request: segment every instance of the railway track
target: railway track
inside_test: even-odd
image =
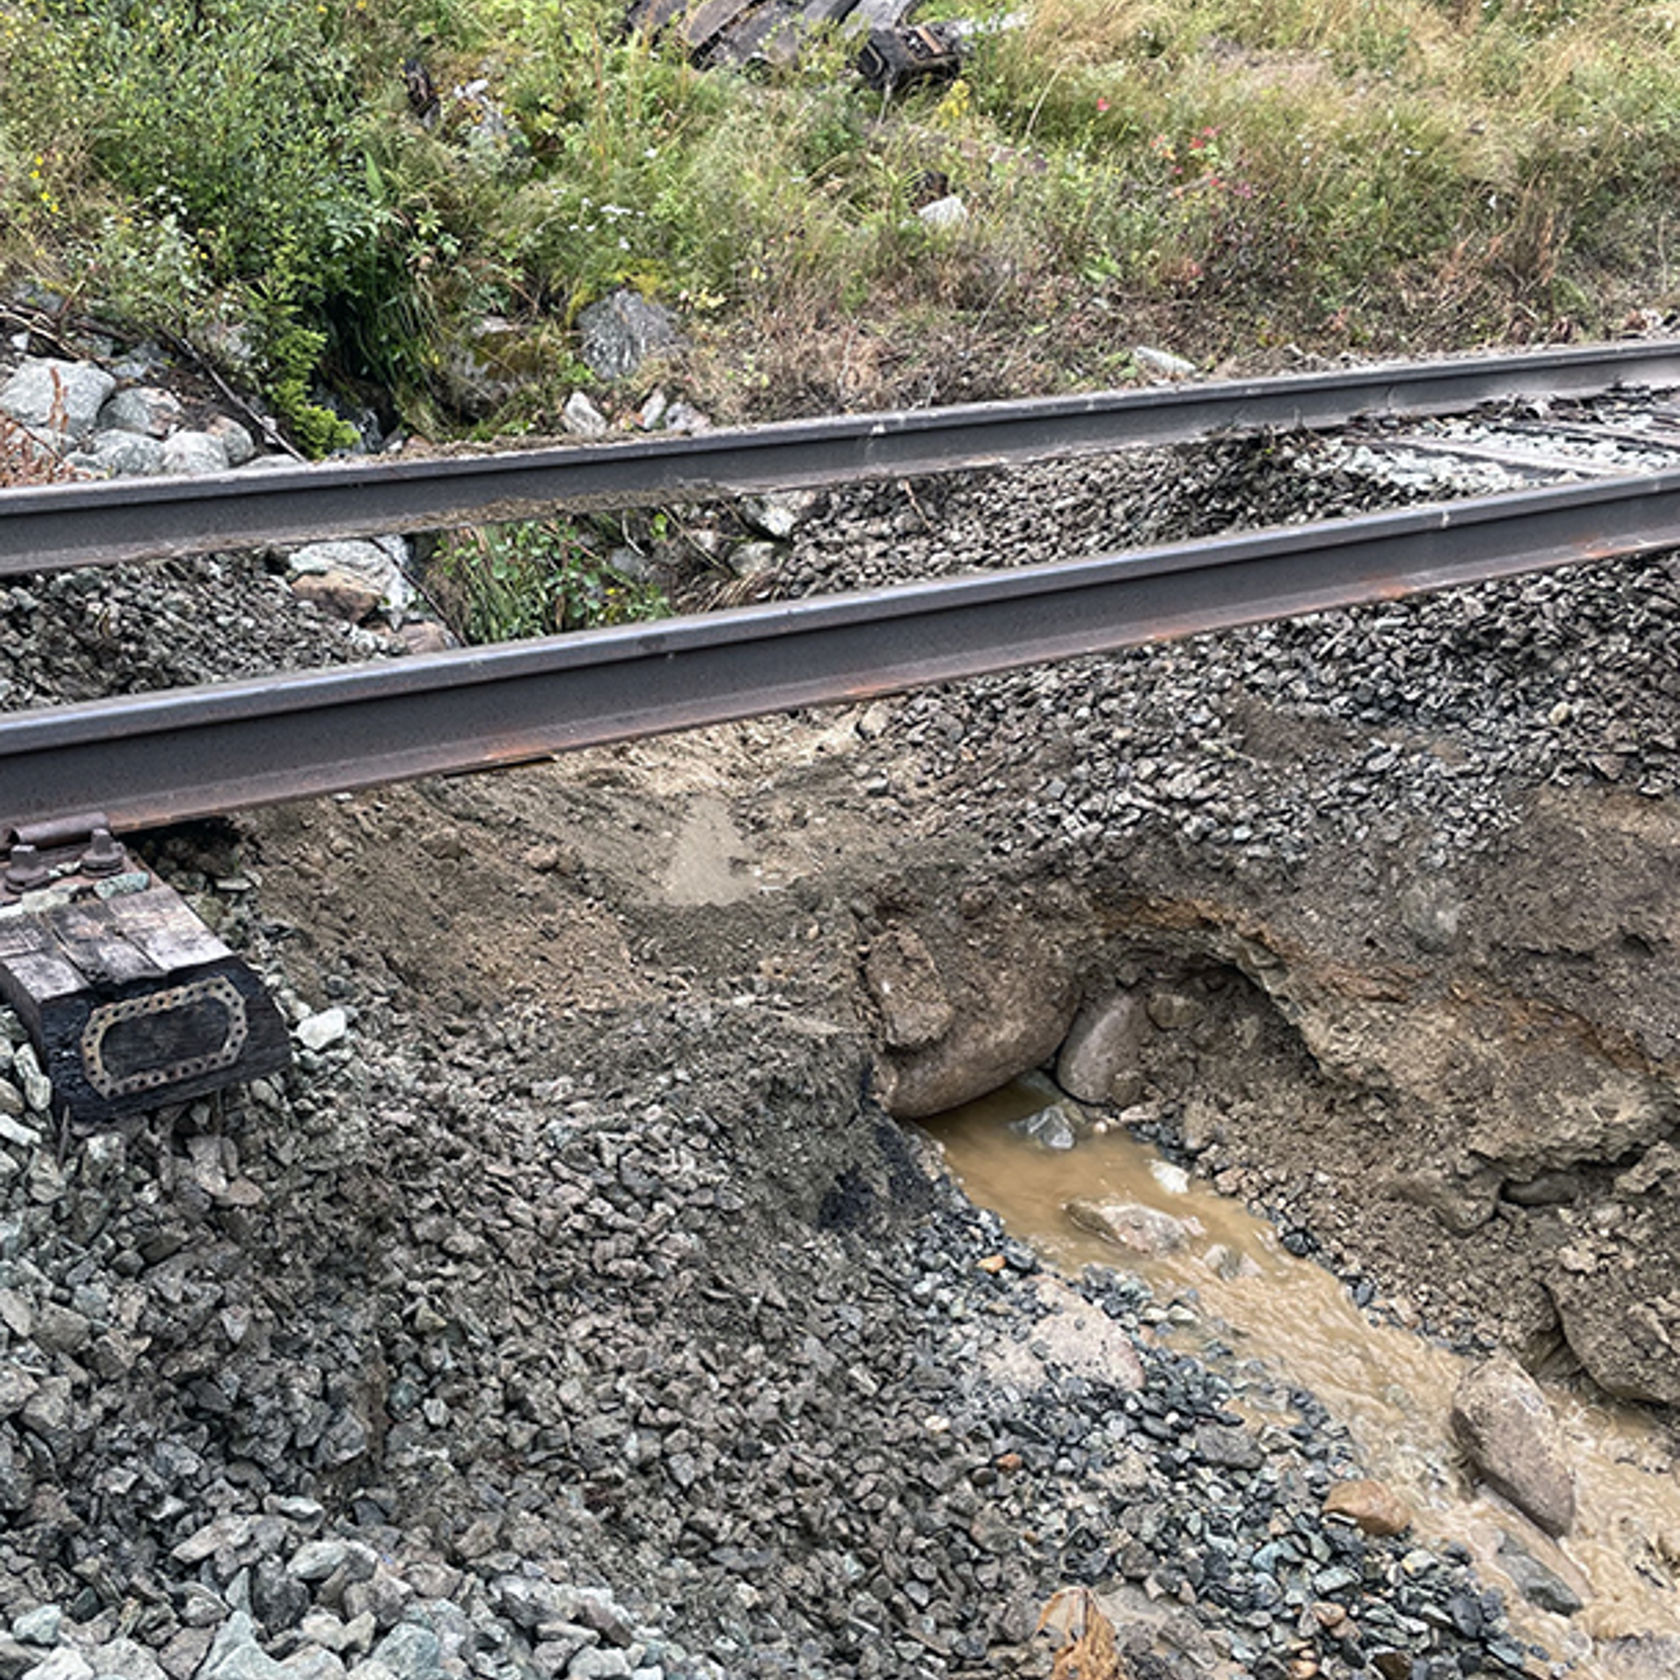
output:
[[[60,707],[0,719],[0,794],[11,823],[34,825],[97,809],[120,831],[429,774],[500,767],[571,750],[798,707],[859,700],[937,682],[1591,560],[1659,551],[1680,544],[1680,471],[1538,490],[896,588],[734,610],[519,643]]]
[[[1460,422],[1420,423],[1494,398],[1598,395],[1625,385],[1680,386],[1680,345],[1627,345],[1289,379],[798,423],[737,434],[509,456],[37,489],[0,493],[0,576],[289,540],[505,519],[565,507],[646,503],[960,469],[1271,428],[1335,428],[1360,417],[1406,418],[1415,431],[1353,446],[1448,452],[1522,479],[1583,478],[1442,505],[540,640],[0,715],[0,993],[20,1011],[64,1108],[94,1122],[273,1071],[289,1054],[284,1026],[257,978],[124,850],[117,834],[258,805],[437,773],[483,770],[597,745],[792,708],[858,700],[949,680],[1585,561],[1658,551],[1680,543],[1680,431],[1636,415],[1633,441],[1592,433],[1583,450],[1549,432],[1523,457],[1530,434],[1466,436]]]
[[[111,483],[48,486],[0,493],[0,577],[246,547],[507,521],[565,509],[616,508],[725,498],[782,489],[925,475],[1267,431],[1330,430],[1376,416],[1409,419],[1466,412],[1493,400],[1597,396],[1623,387],[1680,387],[1679,339],[1401,364],[1325,373],[807,420],[697,436],[415,461],[349,461],[193,479],[129,479]]]
[[[953,470],[1269,429],[1361,426],[1348,449],[1494,462],[1509,482],[1543,482],[1519,493],[1052,565],[337,670],[293,674],[0,716],[0,826],[53,825],[96,811],[118,832],[425,774],[492,768],[564,751],[787,708],[859,699],[934,682],[1580,561],[1659,550],[1680,540],[1680,420],[1662,408],[1609,428],[1443,418],[1494,399],[1596,396],[1619,389],[1680,387],[1680,343],[1642,342],[1291,377],[799,422],[707,436],[426,462],[347,463],[198,480],[137,480],[0,492],[0,575],[546,512],[558,506],[626,505]]]

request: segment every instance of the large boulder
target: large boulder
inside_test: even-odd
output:
[[[877,1093],[884,1106],[896,1117],[912,1119],[938,1114],[994,1090],[1046,1061],[1062,1042],[1074,1013],[1076,997],[1071,977],[1032,925],[1021,921],[962,944],[948,943],[936,949],[930,933],[927,946],[933,973],[920,981],[926,1026],[905,1016],[895,1030],[919,1036],[939,1013],[933,978],[949,1003],[951,1023],[936,1039],[915,1049],[889,1051],[877,1068]]]
[[[1545,1281],[1569,1347],[1595,1382],[1614,1398],[1665,1405],[1680,1405],[1680,1293],[1658,1281],[1675,1277],[1676,1244],[1663,1244],[1629,1256],[1635,1263],[1630,1269],[1621,1266],[1622,1244],[1610,1245],[1602,1255],[1581,1242],[1563,1247]]]
[[[1497,1358],[1469,1371],[1456,1388],[1450,1413],[1451,1429],[1477,1475],[1549,1534],[1560,1537],[1570,1529],[1575,1516],[1575,1486],[1567,1448],[1548,1401],[1532,1378],[1512,1361]]]
[[[885,1042],[894,1050],[919,1050],[938,1041],[953,1024],[954,1012],[926,944],[912,927],[891,927],[871,945],[864,966],[866,984],[881,1016]]]

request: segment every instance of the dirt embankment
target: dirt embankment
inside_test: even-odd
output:
[[[1264,773],[1285,744],[1306,754],[1296,773],[1322,788],[1364,774],[1368,843],[1299,827],[1293,863],[1185,838],[1216,797],[1198,786],[1179,809],[1117,831],[1099,823],[1031,845],[1028,786],[989,795],[990,835],[914,786],[926,763],[897,713],[856,712],[599,755],[566,766],[562,824],[539,776],[357,800],[306,830],[300,814],[257,819],[270,866],[265,893],[314,936],[340,918],[391,984],[426,987],[438,1006],[483,1010],[525,995],[586,1012],[727,983],[760,1010],[787,1018],[790,1055],[812,1029],[871,1033],[883,1054],[876,1087],[907,1113],[906,1076],[954,1101],[1052,1055],[1077,999],[1121,986],[1183,995],[1148,1027],[1120,1103],[1130,1122],[1190,1156],[1223,1187],[1268,1207],[1391,1311],[1473,1346],[1505,1341],[1537,1369],[1579,1363],[1614,1395],[1680,1402],[1680,1358],[1668,1340],[1680,1221],[1669,1214],[1680,1028],[1675,883],[1680,827],[1669,802],[1611,785],[1507,789],[1501,814],[1473,846],[1438,856],[1449,799],[1410,801],[1386,787],[1364,731],[1306,723],[1248,696],[1234,696],[1215,724],[1224,779]],[[909,929],[931,961],[929,1030],[918,1050],[892,1053],[865,976],[870,953]],[[1397,741],[1388,731],[1381,750],[1455,779],[1452,744]],[[1048,768],[1035,756],[1029,772],[1041,796]],[[1338,800],[1338,828],[1362,813]]]

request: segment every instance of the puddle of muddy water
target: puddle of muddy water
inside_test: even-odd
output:
[[[1645,1634],[1680,1638],[1680,1601],[1671,1560],[1680,1560],[1680,1493],[1661,1428],[1644,1412],[1588,1399],[1554,1384],[1547,1391],[1571,1448],[1577,1481],[1578,1520],[1563,1543],[1554,1542],[1509,1508],[1469,1488],[1449,1435],[1448,1408],[1467,1361],[1405,1330],[1368,1319],[1329,1271],[1286,1252],[1272,1227],[1119,1130],[1083,1137],[1072,1149],[1051,1149],[1014,1129],[1014,1123],[1045,1108],[1051,1088],[1023,1081],[926,1123],[972,1201],[1001,1215],[1009,1231],[1069,1272],[1092,1262],[1142,1276],[1163,1305],[1177,1301],[1194,1309],[1195,1323],[1159,1326],[1176,1348],[1218,1357],[1221,1344],[1241,1363],[1253,1359],[1290,1386],[1312,1391],[1347,1429],[1368,1468],[1412,1505],[1418,1539],[1438,1546],[1457,1540],[1470,1549],[1485,1579],[1504,1590],[1515,1630],[1572,1663],[1569,1672],[1586,1680],[1626,1680],[1655,1672],[1614,1642]],[[1070,1199],[1095,1197],[1133,1202],[1200,1224],[1201,1233],[1179,1252],[1143,1259],[1076,1225],[1064,1210]],[[1571,1618],[1540,1610],[1524,1599],[1498,1557],[1505,1533],[1576,1589],[1585,1606]],[[1251,1403],[1254,1422],[1270,1420]]]

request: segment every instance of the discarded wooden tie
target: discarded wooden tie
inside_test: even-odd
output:
[[[291,1058],[286,1025],[260,980],[194,913],[175,891],[132,860],[98,814],[70,821],[0,832],[10,849],[0,855],[0,997],[17,1012],[35,1047],[59,1108],[74,1121],[95,1123],[195,1097],[276,1071]]]

